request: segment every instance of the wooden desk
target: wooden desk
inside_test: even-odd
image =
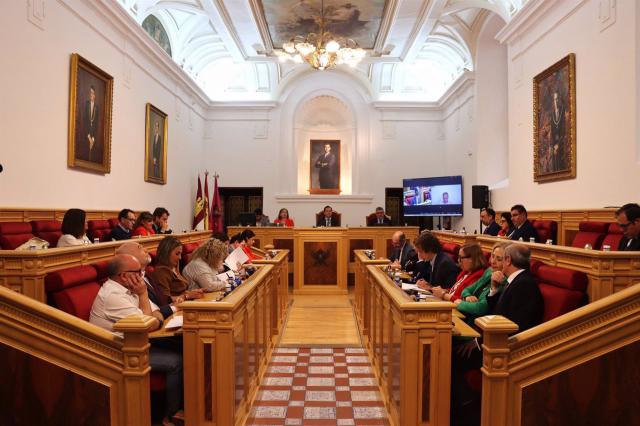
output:
[[[478,338],[482,335],[477,332],[474,328],[469,325],[460,318],[454,314],[452,318],[454,323],[453,334],[457,336],[464,337]]]
[[[0,285],[10,288],[27,296],[46,303],[46,298],[44,282],[46,274],[53,271],[70,267],[90,264],[109,259],[113,257],[117,249],[124,241],[117,241],[73,247],[61,248],[52,248],[44,250],[0,250]],[[181,234],[172,234],[184,244],[191,242],[203,242],[210,238],[210,231],[198,231]],[[148,251],[156,250],[164,236],[153,236],[125,241],[137,241]]]

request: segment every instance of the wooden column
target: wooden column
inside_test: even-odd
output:
[[[121,402],[125,409],[126,425],[146,425],[151,423],[150,412],[148,408],[150,406],[149,355],[148,330],[156,320],[148,316],[131,316],[118,321],[113,327],[114,331],[124,333],[124,343],[122,349],[124,357],[124,366],[123,373],[125,384]]]
[[[508,367],[510,350],[508,343],[509,335],[515,333],[518,329],[517,325],[504,317],[491,315],[475,319],[475,324],[483,330],[483,361],[482,406],[481,425],[486,426],[508,426],[508,414],[507,397],[509,377]]]

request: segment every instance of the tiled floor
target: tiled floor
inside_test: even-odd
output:
[[[388,425],[387,414],[380,396],[374,375],[365,350],[361,348],[286,348],[282,347],[275,350],[251,411],[247,425],[321,425],[325,426],[338,425]]]

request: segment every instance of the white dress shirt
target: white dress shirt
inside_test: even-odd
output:
[[[507,283],[503,291],[505,291],[516,277],[525,270],[523,269],[519,269],[511,274],[507,279]],[[489,293],[489,296],[493,296],[499,291],[499,287],[495,290],[491,289]]]
[[[91,244],[91,242],[85,234],[81,238],[77,238],[70,234],[63,234],[58,240],[56,247],[68,247],[86,245]]]
[[[118,321],[130,315],[144,315],[142,311],[139,307],[139,299],[138,295],[132,293],[126,288],[115,281],[109,279],[103,284],[94,301],[92,307],[89,321],[94,324],[109,331],[113,331],[113,325]],[[152,312],[159,310],[158,306],[149,300]],[[122,336],[122,333],[115,333],[118,334]]]

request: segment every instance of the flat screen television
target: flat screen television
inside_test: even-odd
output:
[[[403,179],[403,211],[405,216],[463,216],[463,203],[462,176],[446,176],[444,177],[435,177],[423,178]]]

